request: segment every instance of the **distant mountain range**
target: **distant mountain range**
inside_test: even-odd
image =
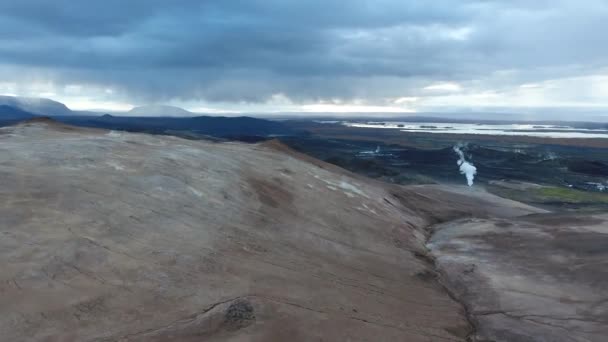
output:
[[[182,108],[173,106],[165,105],[148,105],[146,106],[135,107],[126,113],[130,116],[137,116],[170,117],[190,117],[198,115]]]
[[[0,105],[8,106],[37,115],[43,116],[75,115],[65,104],[52,100],[44,98],[21,97],[9,96],[0,96]]]
[[[159,105],[137,107],[126,113],[127,116],[114,116],[107,114],[73,111],[63,104],[49,99],[0,96],[0,126],[12,124],[19,121],[42,116],[49,116],[58,121],[71,125],[157,134],[169,134],[196,139],[210,137],[248,141],[256,141],[273,136],[294,134],[295,130],[278,121],[274,121],[249,117],[230,117],[196,116],[197,114],[178,107]]]
[[[102,115],[105,111],[78,111],[72,110],[64,104],[60,102],[45,98],[22,97],[14,96],[8,96],[0,95],[0,105],[7,106],[27,112],[35,115],[52,117],[57,116],[97,116]],[[119,113],[123,116],[144,117],[191,117],[201,115],[179,107],[167,105],[146,105],[133,108],[127,112]]]

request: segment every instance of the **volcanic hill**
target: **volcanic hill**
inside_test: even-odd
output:
[[[428,186],[401,187],[370,180],[292,151],[277,142],[252,144],[193,141],[173,137],[70,127],[45,119],[0,129],[0,339],[10,341],[459,341],[488,338],[507,341],[531,341],[539,333],[560,340],[600,341],[606,326],[606,275],[590,266],[607,260],[597,241],[606,241],[606,217],[589,217],[584,221],[553,220],[545,211],[466,187]],[[577,275],[552,284],[550,294],[533,285],[547,282],[566,266],[566,261],[576,261]],[[508,249],[503,241],[534,249],[535,264],[517,271],[511,260],[526,260],[526,254]],[[575,234],[585,235],[584,252],[577,248]],[[555,250],[564,252],[545,262],[544,256]],[[501,290],[526,290],[525,297]],[[540,238],[553,242],[544,248]],[[542,269],[542,262],[555,268]]]

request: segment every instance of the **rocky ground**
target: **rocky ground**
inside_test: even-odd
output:
[[[294,152],[275,142],[253,145],[182,140],[178,138],[76,128],[44,120],[0,128],[0,340],[13,341],[462,341],[469,339],[505,341],[604,341],[607,314],[605,262],[606,217],[566,218],[474,189],[441,185],[402,187],[369,180]]]
[[[477,329],[477,339],[483,341],[605,341],[608,333],[608,215],[571,215],[537,214],[509,220],[472,219],[461,219],[433,227],[434,233],[428,245],[433,254],[437,257],[437,264],[447,285],[461,301],[465,303]]]

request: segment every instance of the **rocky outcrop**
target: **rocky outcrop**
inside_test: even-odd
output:
[[[443,275],[443,281],[459,300],[465,304],[477,330],[474,336],[475,341],[502,341],[506,342],[535,341],[593,341],[598,342],[605,341],[608,334],[608,269],[606,265],[608,258],[608,215],[536,214],[509,220],[483,219],[463,219],[435,226],[429,246]]]

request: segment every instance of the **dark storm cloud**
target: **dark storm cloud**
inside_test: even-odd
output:
[[[134,97],[146,99],[201,99],[213,101],[262,101],[279,92],[296,101],[363,98],[371,100],[394,96],[414,95],[423,86],[438,80],[464,81],[478,79],[500,70],[514,70],[519,72],[513,81],[541,81],[549,76],[586,72],[607,66],[608,47],[604,32],[608,32],[608,5],[602,0],[581,2],[569,1],[499,1],[449,0],[428,2],[399,0],[303,1],[268,0],[250,1],[173,1],[139,0],[123,1],[22,0],[0,2],[0,63],[6,74],[19,75],[25,70],[35,70],[58,83],[87,83],[113,87]]]

